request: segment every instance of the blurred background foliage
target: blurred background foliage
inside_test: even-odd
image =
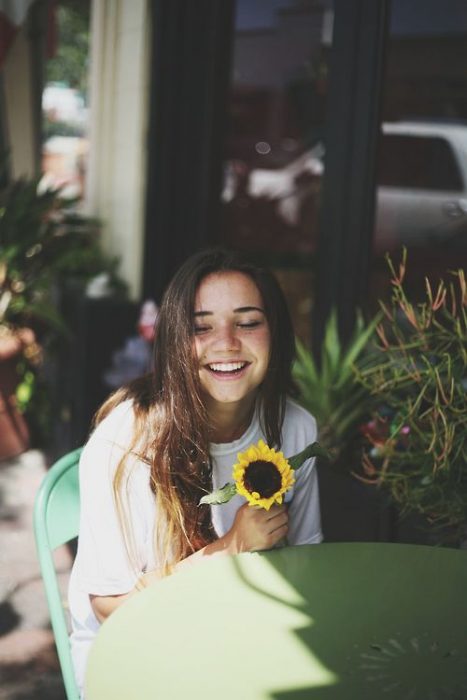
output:
[[[75,210],[76,200],[61,197],[60,189],[42,189],[40,179],[21,178],[0,192],[0,342],[17,343],[17,366],[18,384],[16,392],[18,409],[26,414],[32,429],[41,443],[49,421],[48,392],[43,370],[45,358],[50,362],[63,345],[72,341],[70,322],[64,315],[61,306],[61,297],[70,288],[78,295],[85,295],[89,283],[99,275],[105,275],[105,293],[124,298],[127,293],[126,285],[118,275],[118,258],[106,255],[101,245],[99,220],[84,216]]]

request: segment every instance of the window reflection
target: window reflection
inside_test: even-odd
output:
[[[404,244],[408,249],[408,289],[415,298],[423,293],[425,276],[436,278],[445,275],[447,270],[466,265],[467,250],[467,4],[462,0],[447,0],[442,4],[433,0],[393,0],[391,7],[391,21],[383,99],[383,110],[377,172],[377,202],[374,239],[374,260],[371,283],[372,298],[388,293],[388,270],[383,257],[387,251],[397,260]]]
[[[431,191],[446,191],[463,192],[463,183],[455,149],[455,141],[451,137],[457,132],[442,127],[437,129],[412,126],[406,127],[407,133],[403,133],[404,126],[400,127],[396,126],[383,128],[383,136],[381,142],[378,182],[380,186],[404,188],[409,189],[421,189]]]
[[[416,261],[421,249],[435,250],[442,244],[444,254],[448,255],[450,248],[461,243],[461,236],[467,233],[467,172],[464,153],[467,153],[467,127],[442,124],[422,124],[402,122],[384,125],[379,154],[377,212],[374,248],[377,254],[398,253],[403,245],[412,250],[411,257]]]
[[[224,180],[222,196],[222,234],[225,244],[260,257],[275,269],[293,308],[296,330],[306,343],[309,337],[310,311],[312,304],[312,262],[317,243],[321,179],[324,167],[324,133],[329,57],[331,46],[333,12],[331,0],[237,0],[232,76],[228,107],[229,125],[225,147]]]

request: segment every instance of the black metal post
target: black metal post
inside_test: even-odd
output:
[[[341,337],[345,340],[353,328],[356,308],[364,303],[369,273],[374,217],[376,150],[380,121],[380,111],[389,0],[335,0],[335,18],[330,71],[330,90],[328,98],[328,117],[326,137],[326,158],[322,197],[321,220],[317,270],[316,305],[313,320],[313,342],[316,352],[320,348],[326,320],[332,308],[337,307]]]

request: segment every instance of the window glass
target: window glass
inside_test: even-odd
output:
[[[389,293],[389,272],[385,257],[388,252],[396,263],[400,259],[403,245],[408,249],[407,290],[414,300],[424,297],[426,275],[433,280],[447,276],[449,270],[465,266],[467,258],[467,71],[467,3],[463,0],[445,0],[442,4],[436,0],[392,0],[382,104],[381,134],[377,167],[377,189],[373,257],[370,284],[370,299],[382,298]]]
[[[321,180],[324,167],[324,134],[329,60],[332,40],[333,5],[331,0],[316,2],[296,0],[237,0],[231,80],[228,102],[228,131],[225,143],[224,178],[222,197],[222,239],[225,244],[271,266],[275,271],[288,297],[297,334],[307,343],[310,338],[310,319],[313,302],[313,266],[317,241]]]
[[[398,188],[421,189],[440,191],[456,191],[461,192],[463,188],[461,173],[452,147],[446,139],[438,137],[420,137],[407,135],[383,134],[381,141],[379,160],[378,185]]]

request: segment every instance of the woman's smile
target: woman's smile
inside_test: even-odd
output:
[[[236,379],[242,376],[248,367],[250,363],[243,361],[229,361],[227,362],[218,362],[208,363],[206,366],[209,371],[212,372],[215,378],[222,381]]]

